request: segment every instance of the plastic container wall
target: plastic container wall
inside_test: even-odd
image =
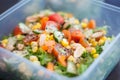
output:
[[[120,7],[120,0],[99,0],[109,4]]]
[[[120,28],[120,23],[119,25],[120,19],[120,9],[112,6],[108,5],[92,0],[49,0],[26,0],[16,6],[0,16],[0,39],[2,39],[2,36],[7,35],[8,35],[19,22],[23,22],[26,16],[28,16],[38,12],[41,10],[46,9],[51,9],[55,11],[65,11],[73,13],[78,19],[87,18],[91,19],[92,18],[96,20],[99,27],[103,26],[104,25],[109,25],[108,28],[108,35],[115,35],[116,37],[109,47],[105,50],[103,52],[98,59],[96,59],[90,67],[81,75],[73,78],[69,78],[61,75],[59,75],[53,72],[52,73],[48,71],[44,68],[40,66],[32,65],[32,63],[31,62],[27,60],[14,55],[7,51],[3,49],[0,49],[0,63],[1,71],[5,73],[6,74],[1,73],[3,74],[0,73],[1,77],[6,75],[8,71],[9,72],[13,72],[13,74],[17,73],[22,75],[13,75],[15,76],[11,79],[22,80],[101,80],[105,79],[112,69],[116,64],[119,60],[120,56],[118,56],[120,51],[119,49],[120,45],[119,38],[120,40],[120,34],[119,36]],[[22,70],[21,71],[19,67],[23,67],[24,65],[24,69]],[[24,73],[24,70],[27,70],[27,73]],[[8,78],[10,78],[9,75]]]

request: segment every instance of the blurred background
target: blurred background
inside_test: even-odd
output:
[[[0,14],[1,14],[8,9],[20,1],[21,0],[0,0]],[[106,80],[120,80],[120,62],[119,62],[109,75]],[[105,0],[104,2],[115,6],[120,7],[120,0]],[[0,78],[0,80],[1,80],[1,79]]]

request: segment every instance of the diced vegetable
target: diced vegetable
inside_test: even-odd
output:
[[[69,44],[70,43],[66,40],[68,39],[63,39],[61,42],[62,46],[67,47]]]
[[[62,31],[66,39],[67,38],[70,44],[71,41],[71,35],[70,31],[66,30],[64,30]]]
[[[44,46],[41,46],[42,49],[46,51],[47,49],[48,51],[48,46],[42,45]]]
[[[33,32],[36,34],[40,34],[44,31],[40,30],[34,30]]]
[[[77,69],[79,74],[81,74],[87,69],[87,65],[81,64],[79,68]]]
[[[80,39],[84,38],[84,36],[80,30],[76,30],[72,32],[71,33],[72,40],[76,41],[74,42],[79,42]]]
[[[63,24],[64,22],[64,21],[63,17],[56,13],[54,14],[52,14],[49,16],[49,20],[54,21],[60,24]]]
[[[51,62],[50,61],[47,65],[47,69],[51,71],[55,70],[54,69],[54,64]]]
[[[69,29],[71,26],[71,24],[69,23],[65,23],[62,28],[63,29]]]
[[[93,34],[93,30],[91,29],[86,29],[84,32],[84,34],[86,38],[91,38],[89,37]]]
[[[49,19],[48,17],[43,17],[40,21],[41,25],[41,29],[44,30],[45,30],[46,24]]]
[[[96,21],[92,19],[91,19],[88,24],[88,28],[93,29],[97,28],[96,27]]]
[[[79,40],[79,42],[82,46],[86,48],[87,47],[89,47],[89,43],[87,42],[88,41],[82,38]]]
[[[39,49],[39,54],[41,55],[38,55],[38,57],[41,63],[42,66],[43,64],[43,66],[48,64],[48,63],[53,61],[54,59],[54,57],[48,53],[41,49]]]
[[[68,58],[64,55],[58,55],[58,61],[62,66],[66,67],[67,65],[66,58]]]
[[[63,38],[64,37],[63,33],[59,31],[55,31],[53,34],[54,38],[56,41],[56,42],[60,42]]]
[[[31,31],[31,29],[23,23],[19,23],[19,27],[23,33],[30,33]]]
[[[53,53],[55,57],[56,55],[56,58],[59,54],[58,50],[57,50],[55,46],[53,49]]]
[[[75,63],[74,63],[70,61],[68,61],[67,64],[67,71],[68,73],[77,74],[77,71]]]
[[[23,34],[22,30],[18,27],[20,26],[16,26],[13,31],[14,35],[16,35]]]
[[[48,21],[46,24],[45,31],[49,33],[53,33],[53,32],[58,30],[59,28],[59,26],[57,25],[58,24],[53,21]]]

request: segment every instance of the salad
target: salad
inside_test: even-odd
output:
[[[71,13],[63,12],[56,12],[49,10],[45,10],[38,13],[27,17],[24,22],[19,23],[14,29],[12,33],[8,36],[4,36],[3,40],[0,41],[0,47],[4,48],[18,55],[26,58],[30,60],[34,64],[46,67],[48,70],[57,72],[58,73],[69,77],[73,77],[79,75],[85,71],[96,58],[98,58],[101,53],[105,48],[107,44],[111,41],[112,38],[106,36],[107,30],[106,32],[106,27],[101,27],[103,28],[96,27],[96,21],[93,19],[88,20],[88,19],[79,20],[72,15]]]

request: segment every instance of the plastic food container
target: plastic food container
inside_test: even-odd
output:
[[[115,39],[112,42],[102,53],[91,65],[82,75],[76,77],[70,78],[67,77],[62,75],[56,74],[58,73],[51,72],[44,68],[45,67],[35,65],[26,59],[23,58],[15,55],[12,53],[4,49],[0,48],[0,78],[3,78],[9,80],[9,79],[14,80],[101,80],[105,79],[110,72],[117,63],[119,61],[120,55],[119,57],[120,51],[120,33],[119,35],[120,29],[120,9],[103,3],[92,0],[23,0],[25,1],[21,1],[13,7],[4,13],[0,16],[0,39],[2,39],[2,36],[7,35],[12,32],[13,28],[20,22],[24,21],[24,19],[28,16],[40,11],[40,10],[47,9],[51,9],[55,11],[64,11],[73,13],[76,17],[80,19],[84,18],[88,18],[88,19],[92,18],[96,20],[98,25],[97,26],[109,25],[108,30],[108,35],[115,35]]]
[[[99,0],[109,4],[120,7],[120,0]]]

